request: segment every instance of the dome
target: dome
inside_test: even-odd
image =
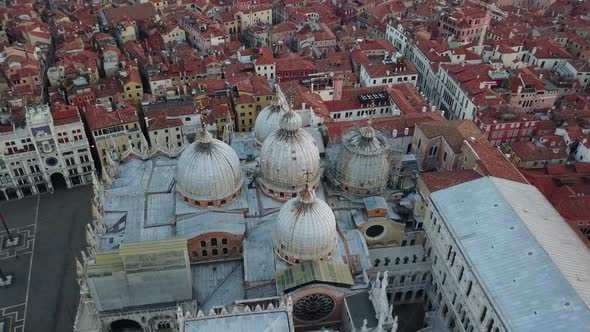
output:
[[[259,183],[263,191],[270,196],[282,200],[289,199],[305,188],[305,184],[308,180],[313,189],[320,181],[320,164],[319,151],[312,136],[301,128],[301,117],[291,110],[282,115],[279,125],[279,129],[275,130],[263,143],[260,154],[260,170]]]
[[[183,201],[193,206],[197,205],[202,207],[223,205],[231,202],[239,195],[243,182],[239,158],[233,149],[223,142],[213,138],[207,130],[203,130],[198,141],[192,143],[185,149],[179,158],[178,162],[176,180],[176,190]]]
[[[255,132],[256,144],[259,148],[265,140],[271,133],[279,128],[279,124],[283,114],[287,111],[286,103],[280,95],[279,92],[275,92],[272,103],[261,111],[257,117],[255,123]]]
[[[305,188],[300,195],[287,201],[279,211],[275,228],[273,240],[274,249],[278,256],[291,263],[319,260],[328,260],[335,254],[337,246],[337,234],[335,216],[328,204],[317,198],[314,191],[310,188]]]
[[[386,137],[369,126],[363,128],[349,131],[344,136],[342,142],[342,146],[338,155],[331,168],[330,175],[332,182],[342,190],[360,195],[370,195],[378,193],[384,190],[387,184],[389,178],[390,162],[388,156],[388,142]]]

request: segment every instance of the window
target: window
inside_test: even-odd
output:
[[[218,250],[216,249],[212,249],[212,256],[217,256],[218,254]]]
[[[207,257],[208,255],[207,250],[202,250],[201,253],[202,258],[203,257]]]
[[[228,255],[229,253],[228,248],[224,248],[222,249],[223,255]]]
[[[206,241],[200,241],[200,245],[202,249],[203,248],[207,246],[206,243]]]
[[[213,238],[209,241],[211,242],[211,246],[217,246],[217,239]]]
[[[222,245],[227,245],[228,243],[227,239],[225,238],[223,238],[222,241]]]

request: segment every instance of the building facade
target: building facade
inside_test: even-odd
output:
[[[0,134],[0,146],[2,150],[1,168],[2,174],[0,188],[0,198],[7,199],[14,199],[43,192],[53,191],[55,187],[71,187],[92,182],[92,174],[94,167],[88,140],[85,133],[83,124],[76,109],[68,106],[52,112],[47,104],[27,107],[25,111],[25,125],[21,127],[14,125],[3,126],[3,130]]]

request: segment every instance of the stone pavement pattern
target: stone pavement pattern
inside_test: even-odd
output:
[[[17,201],[4,202],[0,204],[0,211],[4,216],[13,236],[21,237],[19,245],[13,248],[3,248],[2,244],[7,236],[4,230],[0,231],[0,267],[3,271],[14,275],[14,284],[6,288],[0,288],[0,322],[4,323],[4,332],[71,332],[79,296],[75,273],[75,257],[80,257],[80,252],[85,244],[85,225],[91,218],[91,202],[92,190],[90,185],[67,190],[59,190],[54,193],[25,198]]]

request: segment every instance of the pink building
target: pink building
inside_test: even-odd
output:
[[[494,147],[504,143],[521,142],[527,142],[531,140],[536,131],[538,121],[535,116],[524,113],[517,113],[510,107],[506,105],[498,105],[498,106],[479,111],[474,116],[473,122],[480,130],[484,136]]]
[[[452,13],[448,13],[441,15],[438,24],[438,37],[444,37],[453,36],[456,40],[472,42],[479,40],[481,34],[485,27],[485,10],[478,8],[464,8],[460,7],[455,9]]]
[[[525,112],[543,109],[550,109],[555,103],[558,96],[558,90],[547,88],[543,81],[532,72],[527,68],[517,69],[512,72],[516,75],[507,78],[504,85],[508,89],[504,90],[500,89],[498,92],[504,96],[515,111],[521,112]]]

